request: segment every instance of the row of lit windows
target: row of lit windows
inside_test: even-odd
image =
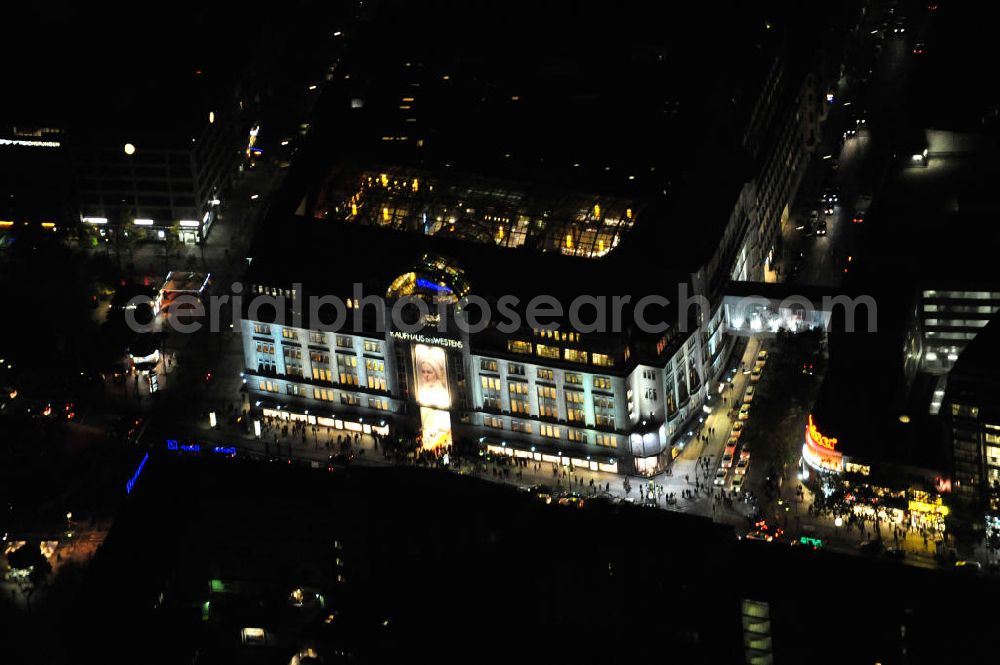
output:
[[[609,355],[598,353],[588,354],[588,352],[569,348],[560,350],[559,348],[542,344],[533,345],[529,342],[517,340],[508,340],[508,350],[514,353],[525,354],[532,354],[532,348],[539,357],[554,360],[562,359],[569,362],[584,364],[591,363],[598,366],[611,366],[615,363]]]
[[[533,333],[537,336],[564,342],[580,342],[580,333],[544,329],[533,329]]]
[[[365,339],[363,343],[363,350],[367,353],[371,353],[382,354],[382,349],[381,342],[375,340]],[[313,331],[309,330],[309,343],[314,344],[326,344],[327,340],[326,333],[319,331]],[[336,335],[336,346],[340,348],[353,348],[353,340],[350,336],[340,335]],[[291,328],[282,328],[282,338],[291,341],[299,341],[299,332]],[[269,324],[254,323],[254,333],[258,335],[271,335],[271,328]]]
[[[972,332],[947,332],[929,331],[925,333],[927,338],[931,338],[945,340],[971,340],[976,337],[976,333]]]
[[[954,305],[932,304],[923,304],[923,312],[928,313],[941,312],[971,314],[994,314],[999,308],[994,305]]]
[[[976,406],[965,405],[960,403],[951,403],[951,412],[952,416],[971,418],[978,418],[979,412],[979,408]]]
[[[252,290],[253,293],[278,297],[293,298],[294,290],[277,288],[269,286],[253,285]]]
[[[481,371],[495,373],[499,371],[499,366],[497,360],[487,359],[481,359],[480,364]],[[536,379],[546,381],[555,381],[555,375],[553,370],[548,368],[536,368]],[[507,369],[508,376],[525,376],[525,369],[523,365],[508,362]],[[609,377],[594,377],[594,388],[601,390],[611,390],[611,381]],[[564,379],[567,384],[582,385],[583,381],[582,375],[578,373],[565,372]]]
[[[525,381],[508,381],[508,393],[511,413],[522,414],[530,414],[530,404],[528,400],[529,384]],[[538,415],[542,417],[558,418],[558,394],[554,386],[537,385]],[[595,422],[598,426],[615,428],[614,401],[611,397],[594,395]],[[565,390],[564,395],[567,418],[570,422],[582,423],[586,420],[583,406],[585,393],[580,390]],[[501,409],[500,394],[500,381],[498,377],[480,376],[483,393],[483,408],[497,410]]]
[[[966,327],[983,328],[989,321],[986,319],[935,319],[926,319],[923,323],[927,326],[958,327],[956,328]]]
[[[540,424],[539,429],[539,434],[544,437],[556,439],[561,439],[563,428],[549,424]],[[607,448],[617,448],[617,443],[614,436],[605,434],[596,434],[595,441],[596,445]],[[577,429],[567,427],[566,436],[568,441],[578,443],[584,443],[586,438],[585,433]],[[511,421],[511,430],[520,433],[532,434],[532,424]],[[496,417],[485,417],[484,422],[485,426],[495,429],[503,429],[503,423],[501,419]]]
[[[927,290],[922,292],[924,298],[970,299],[979,300],[1000,300],[1000,292],[974,291],[943,291]]]

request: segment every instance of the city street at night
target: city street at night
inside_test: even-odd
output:
[[[1000,63],[991,23],[977,4],[907,0],[724,0],[720,3],[495,3],[294,0],[259,11],[183,0],[152,10],[119,2],[9,7],[0,125],[0,286],[7,305],[0,350],[0,664],[303,665],[318,663],[478,662],[907,665],[994,662],[992,598],[1000,581],[1000,353],[1000,278],[995,268],[1000,208],[1000,91],[988,82]]]

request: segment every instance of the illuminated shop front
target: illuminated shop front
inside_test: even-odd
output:
[[[364,422],[363,418],[350,419],[333,415],[329,416],[320,415],[316,413],[300,412],[281,407],[273,408],[264,406],[259,413],[266,418],[291,422],[296,422],[361,434],[385,436],[389,435],[389,427],[384,419],[377,422]]]
[[[882,523],[924,530],[936,539],[945,533],[946,527],[945,518],[951,513],[940,494],[920,489],[895,489],[863,482],[859,483],[844,480],[840,487],[843,491],[843,499],[850,507],[850,512],[856,517],[867,520],[878,520]]]
[[[870,482],[872,467],[861,461],[847,457],[838,449],[843,442],[822,432],[810,414],[805,431],[805,440],[802,450],[802,480],[812,480],[827,497],[835,497],[855,517],[865,520],[877,520],[882,523],[925,530],[933,537],[938,538],[945,532],[945,519],[950,511],[940,493],[914,488],[893,488]]]
[[[845,465],[843,454],[837,450],[838,438],[823,435],[814,422],[813,417],[810,413],[805,431],[805,442],[802,449],[802,459],[804,463],[814,470],[823,474],[843,474]]]
[[[529,461],[557,465],[574,471],[585,470],[612,473],[619,473],[619,466],[616,458],[610,458],[589,456],[585,457],[566,455],[560,453],[538,452],[534,446],[525,447],[521,444],[514,444],[504,441],[497,444],[488,441],[484,441],[486,451],[489,455],[517,459],[524,459]]]

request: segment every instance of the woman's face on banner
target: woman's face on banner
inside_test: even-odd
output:
[[[422,385],[428,386],[440,384],[440,379],[438,371],[434,364],[429,361],[423,361],[420,367]]]

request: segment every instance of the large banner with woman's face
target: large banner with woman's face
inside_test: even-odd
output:
[[[417,402],[422,406],[443,409],[450,408],[451,402],[447,379],[445,350],[441,347],[418,344],[414,346],[414,370]]]

